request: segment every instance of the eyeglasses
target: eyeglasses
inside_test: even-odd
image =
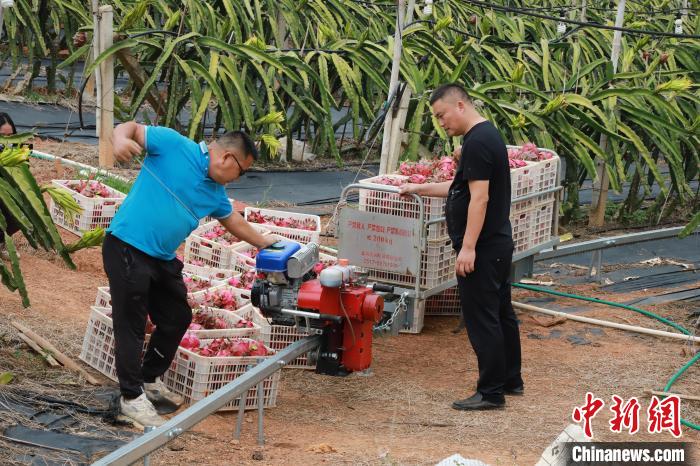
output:
[[[239,177],[240,177],[244,176],[247,170],[243,169],[242,165],[240,163],[236,157],[237,156],[233,156],[233,157],[237,164],[239,168]]]

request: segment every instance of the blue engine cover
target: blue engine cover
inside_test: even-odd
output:
[[[272,272],[287,272],[287,263],[290,257],[294,254],[301,248],[300,244],[290,241],[281,240],[269,247],[259,251],[256,257],[256,270],[267,273]]]

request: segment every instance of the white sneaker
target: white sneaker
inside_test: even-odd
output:
[[[139,397],[130,400],[120,397],[120,406],[121,414],[141,427],[151,426],[158,427],[168,421],[166,419],[158,415],[151,401],[147,398],[145,393],[142,393]]]
[[[184,398],[181,396],[169,390],[161,379],[157,378],[154,383],[144,383],[144,390],[147,397],[154,404],[168,403],[173,404],[177,407],[181,406],[184,402]]]

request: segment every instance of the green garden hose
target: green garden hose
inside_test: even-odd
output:
[[[666,385],[664,389],[665,392],[668,392],[677,379],[690,367],[700,359],[700,351],[697,354],[672,376]],[[700,425],[691,422],[681,418],[681,423],[686,426],[696,430],[700,431]]]
[[[514,282],[513,287],[525,289],[532,291],[544,293],[562,297],[581,300],[625,309],[636,312],[657,320],[674,328],[686,335],[692,335],[692,333],[680,325],[653,313],[631,306],[619,303],[562,292]],[[700,359],[700,351],[670,378],[664,389],[666,393],[680,376],[690,367]],[[682,418],[680,423],[692,429],[700,431],[700,426]]]
[[[563,297],[587,301],[625,309],[636,312],[657,320],[678,330],[686,335],[692,335],[692,333],[680,325],[673,322],[660,316],[645,310],[631,306],[619,303],[567,293],[519,283],[515,283],[511,286],[532,291],[545,293]]]

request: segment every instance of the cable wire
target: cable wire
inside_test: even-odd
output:
[[[518,13],[528,16],[555,21],[587,27],[601,29],[625,32],[631,34],[647,35],[658,37],[668,37],[680,39],[700,39],[700,35],[679,34],[661,31],[656,31],[621,27],[613,26],[597,23],[581,21],[541,14],[518,8],[504,6],[477,0],[462,0],[463,2],[484,8],[503,12]]]

